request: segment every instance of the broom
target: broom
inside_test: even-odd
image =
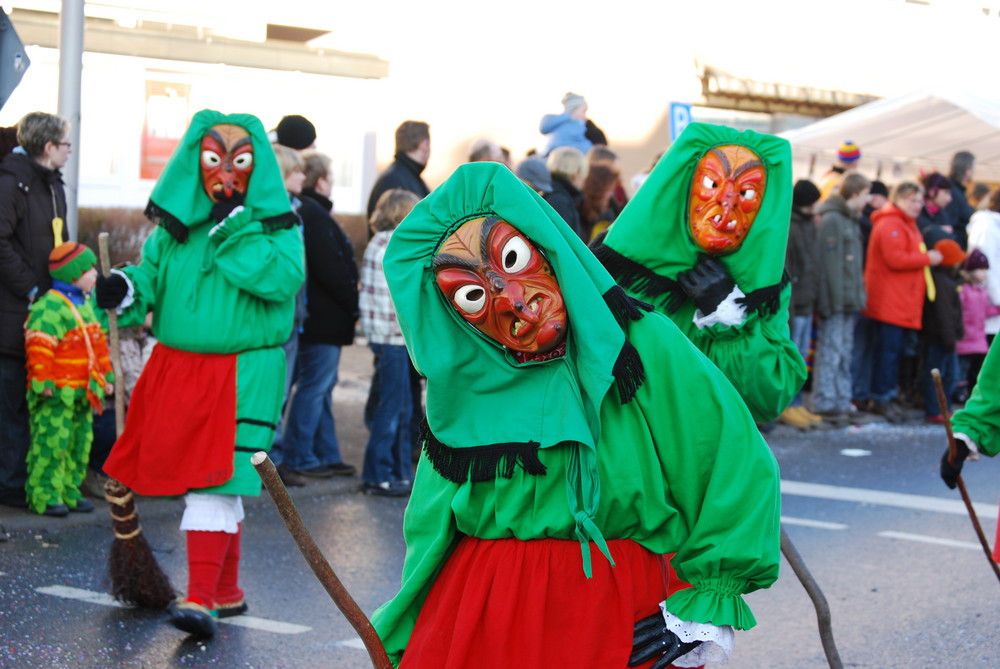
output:
[[[105,484],[105,499],[109,502],[114,536],[109,557],[109,571],[113,598],[121,602],[143,608],[162,609],[176,597],[176,593],[157,561],[148,542],[142,534],[134,499],[134,492],[117,480],[109,479]],[[116,309],[108,309],[109,345],[115,380],[116,437],[122,435],[125,420],[124,387]],[[110,256],[108,250],[108,232],[101,232],[98,238],[101,272],[107,278],[110,274]]]

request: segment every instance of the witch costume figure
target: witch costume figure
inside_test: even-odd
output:
[[[445,669],[571,666],[660,667],[680,656],[686,667],[729,657],[736,629],[751,629],[756,621],[741,595],[771,585],[779,573],[779,485],[777,465],[733,386],[669,320],[626,296],[573,232],[544,201],[499,163],[465,164],[414,209],[395,232],[384,258],[385,273],[412,361],[427,380],[427,426],[403,530],[407,546],[400,593],[376,612],[372,620],[393,662],[404,669]],[[693,586],[667,598],[663,555],[676,552],[675,567]]]
[[[104,467],[106,473],[141,495],[186,496],[181,528],[187,532],[188,594],[170,606],[171,623],[183,631],[206,637],[215,633],[215,618],[236,615],[248,610],[238,578],[243,510],[240,495],[258,495],[262,484],[249,461],[251,452],[270,449],[281,407],[285,375],[285,358],[282,345],[291,333],[295,295],[304,279],[304,248],[274,155],[260,121],[253,115],[198,111],[154,189],[145,215],[159,225],[143,245],[142,262],[98,281],[96,296],[99,307],[118,308],[121,326],[140,325],[151,310],[158,344],[135,386],[126,424]]]
[[[594,253],[628,294],[653,304],[657,311],[670,317],[693,343],[731,380],[758,423],[772,421],[785,409],[806,381],[806,367],[789,334],[788,306],[792,287],[783,271],[791,203],[791,154],[788,142],[776,137],[714,125],[692,123],[683,131],[612,226],[603,242],[595,245]]]

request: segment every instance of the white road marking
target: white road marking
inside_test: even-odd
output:
[[[863,503],[952,514],[966,516],[967,512],[965,505],[960,499],[947,499],[943,498],[821,484],[781,480],[781,492],[785,494],[812,497],[832,500]],[[997,518],[997,505],[974,501],[973,505],[977,515],[984,519]]]
[[[364,651],[367,650],[366,647],[360,637],[356,637],[351,639],[341,641],[337,643],[338,646],[351,648]]]
[[[218,620],[219,623],[233,625],[280,634],[298,634],[311,631],[312,627],[243,615]],[[36,588],[37,592],[44,594],[112,607],[125,608],[123,604],[113,599],[112,595],[67,586],[55,585]]]
[[[781,518],[782,524],[810,527],[821,529],[834,530],[846,530],[849,526],[842,523],[836,523],[806,519],[783,516]]]
[[[843,455],[849,457],[864,457],[869,456],[873,453],[870,450],[864,449],[848,448],[850,449],[843,449],[839,452]]]
[[[877,534],[882,537],[934,544],[950,547],[974,550],[982,550],[982,546],[979,543],[954,540],[915,534],[890,531],[884,531]]]

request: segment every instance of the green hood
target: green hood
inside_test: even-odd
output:
[[[178,241],[185,241],[190,228],[208,221],[213,203],[204,190],[200,167],[201,141],[207,131],[214,126],[221,124],[232,124],[243,128],[249,133],[254,151],[254,163],[244,207],[251,216],[248,220],[262,221],[266,230],[290,227],[295,221],[278,164],[261,122],[257,117],[247,114],[226,114],[206,109],[195,114],[188,128],[153,189],[145,214],[154,223],[162,226]]]
[[[427,422],[434,437],[453,449],[502,444],[506,445],[534,443],[542,449],[569,440],[594,448],[600,435],[599,408],[612,383],[619,377],[622,401],[629,400],[641,378],[641,367],[634,349],[628,344],[615,314],[623,318],[638,318],[640,314],[576,235],[549,205],[504,167],[495,163],[476,163],[460,166],[446,182],[420,202],[395,231],[385,253],[384,268],[397,314],[414,365],[427,379]],[[458,315],[437,286],[431,261],[444,240],[465,221],[484,216],[498,216],[522,232],[544,253],[554,270],[566,302],[569,322],[566,356],[549,361],[520,364],[498,344],[480,333]]]
[[[691,123],[654,168],[645,182],[611,227],[604,241],[605,246],[648,271],[670,280],[694,265],[701,251],[691,236],[688,220],[688,205],[693,176],[699,160],[712,148],[725,145],[743,145],[754,151],[764,163],[768,180],[759,212],[743,244],[732,254],[718,256],[743,292],[747,294],[778,284],[782,279],[792,196],[792,173],[790,145],[786,140],[748,130],[742,132],[724,126]],[[641,288],[656,282],[657,277],[643,277],[635,270],[618,266],[613,271],[626,288]]]

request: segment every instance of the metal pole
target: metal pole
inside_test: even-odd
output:
[[[67,163],[62,170],[65,183],[65,191],[67,202],[66,224],[70,239],[77,239],[78,218],[77,214],[79,171],[82,60],[84,48],[84,10],[85,0],[62,0],[62,10],[60,16],[59,43],[60,54],[59,63],[59,96],[58,100],[59,114],[71,123],[70,139],[72,150]]]

